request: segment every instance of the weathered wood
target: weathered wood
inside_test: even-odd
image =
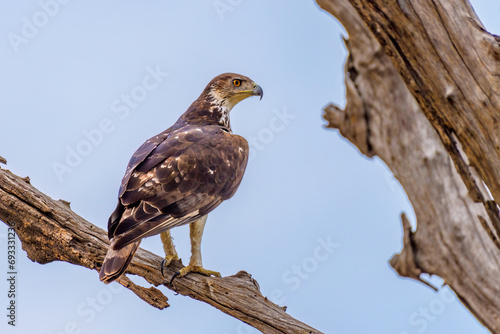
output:
[[[461,170],[468,165],[472,166],[488,187],[497,203],[500,203],[500,38],[487,32],[469,3],[462,0],[391,0],[349,0],[390,57],[410,90],[435,129],[457,165],[466,184],[473,186],[476,182],[470,174]],[[465,157],[456,149],[457,143],[464,149]],[[474,193],[477,189],[468,189]]]
[[[64,261],[91,269],[98,270],[102,264],[109,242],[105,231],[82,218],[72,211],[66,201],[56,201],[36,189],[24,179],[4,169],[0,169],[0,220],[14,226],[23,248],[31,260],[43,264],[55,261]],[[265,333],[321,333],[313,328],[295,319],[286,313],[284,308],[273,303],[261,294],[258,283],[248,273],[241,271],[235,275],[221,278],[207,277],[193,273],[181,278],[176,278],[170,287],[169,282],[173,274],[183,266],[179,260],[165,269],[165,278],[160,272],[161,257],[143,249],[139,249],[126,273],[141,276],[154,286],[163,285],[176,292],[207,303],[227,314],[241,320]],[[154,287],[147,288],[136,285],[127,276],[123,276],[117,281],[132,291],[142,299],[154,307],[161,309],[168,307],[167,297],[159,290]]]
[[[494,36],[485,32],[466,1],[418,1],[408,0],[392,1],[316,0],[321,7],[335,16],[344,26],[349,35],[346,45],[350,53],[345,66],[347,104],[344,109],[331,105],[325,109],[325,118],[329,123],[329,127],[339,129],[341,134],[353,143],[366,155],[380,157],[392,171],[405,190],[413,206],[417,219],[417,228],[412,233],[407,220],[403,217],[404,234],[404,249],[391,260],[391,264],[400,275],[421,280],[421,272],[440,276],[478,320],[494,333],[500,333],[500,265],[498,196],[499,168],[498,140],[500,135],[498,117],[498,76],[498,67],[493,61],[497,56]],[[489,196],[480,179],[495,193],[496,203]],[[385,43],[383,48],[374,37],[372,31]],[[458,34],[456,24],[466,25]],[[398,70],[386,53],[391,53]],[[364,13],[362,19],[356,9]],[[444,28],[450,34],[441,34]],[[418,104],[412,93],[419,99]]]

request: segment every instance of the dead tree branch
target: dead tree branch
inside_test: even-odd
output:
[[[67,201],[56,201],[39,191],[30,184],[28,179],[19,177],[7,170],[0,169],[0,220],[14,227],[24,249],[31,260],[43,264],[55,261],[62,261],[96,270],[100,268],[109,243],[106,232],[82,218],[71,210]],[[241,271],[235,275],[221,278],[211,278],[195,274],[191,274],[175,280],[172,287],[168,283],[174,273],[183,266],[179,261],[166,269],[166,277],[162,276],[159,269],[162,258],[146,250],[139,249],[126,273],[141,276],[154,286],[147,288],[136,285],[127,276],[123,276],[117,281],[132,291],[142,299],[154,307],[161,309],[168,307],[167,297],[155,286],[163,285],[175,292],[205,302],[227,314],[241,320],[265,333],[321,333],[313,328],[295,319],[286,313],[285,308],[274,304],[261,294],[258,283],[248,273]]]
[[[400,275],[420,280],[422,273],[441,276],[478,320],[494,333],[500,333],[500,262],[499,233],[500,219],[497,205],[500,195],[500,141],[498,39],[486,32],[466,1],[433,1],[405,0],[399,1],[317,0],[318,4],[337,18],[347,30],[349,38],[346,42],[349,54],[345,67],[347,104],[344,109],[331,105],[325,108],[325,119],[364,154],[370,157],[378,156],[387,164],[406,191],[417,216],[417,227],[413,233],[408,222],[403,215],[404,247],[401,253],[393,257],[391,264]],[[482,185],[482,179],[497,199],[496,204]]]

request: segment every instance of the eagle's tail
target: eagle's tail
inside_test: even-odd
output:
[[[105,257],[101,268],[99,277],[101,281],[105,283],[109,283],[117,279],[121,275],[123,274],[129,265],[133,257],[136,252],[141,240],[136,241],[127,245],[124,247],[117,250],[114,249],[115,240],[112,240]]]

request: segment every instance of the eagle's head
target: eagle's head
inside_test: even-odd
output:
[[[249,78],[245,76],[233,73],[224,73],[212,79],[205,89],[204,93],[208,98],[212,100],[211,102],[219,106],[226,108],[230,111],[237,103],[251,96],[259,96],[262,100],[263,92],[262,88]]]
[[[203,125],[217,124],[222,125],[230,131],[230,126],[229,113],[234,106],[241,101],[251,96],[263,96],[263,89],[249,78],[245,76],[233,73],[224,73],[212,79],[205,88],[200,96],[191,105],[176,123],[175,127],[178,128],[188,124],[205,124]]]

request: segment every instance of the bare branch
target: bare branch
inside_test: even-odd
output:
[[[56,201],[34,188],[27,180],[17,176],[5,169],[0,169],[0,220],[14,226],[24,249],[30,259],[42,264],[54,261],[64,261],[91,269],[99,269],[109,244],[105,231],[80,217],[69,208],[69,203],[65,201]],[[146,250],[139,249],[126,273],[141,276],[154,286],[163,285],[175,292],[207,303],[227,314],[241,320],[265,333],[321,333],[313,328],[295,319],[286,313],[284,308],[273,303],[261,294],[258,283],[248,273],[241,271],[235,275],[221,278],[211,278],[196,274],[191,274],[175,280],[172,287],[168,283],[172,276],[183,265],[178,261],[165,269],[166,277],[162,276],[159,269],[162,258]],[[154,307],[161,309],[168,307],[167,297],[155,287],[144,288],[133,283],[129,278],[124,276],[118,282],[132,291],[142,299]]]

